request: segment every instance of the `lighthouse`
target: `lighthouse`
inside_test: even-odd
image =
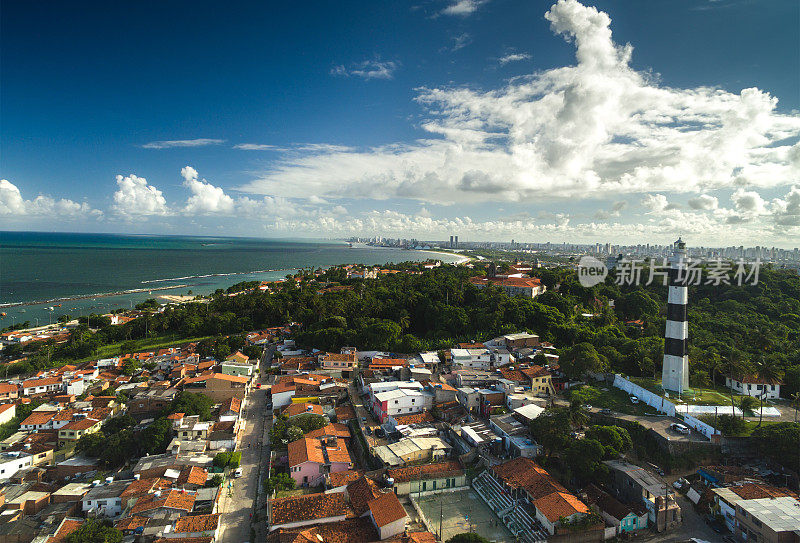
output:
[[[669,261],[670,266],[667,305],[667,318],[665,332],[665,345],[662,374],[662,387],[666,390],[682,393],[689,388],[689,379],[687,345],[688,333],[687,315],[688,289],[686,282],[686,275],[687,255],[685,242],[679,238],[673,245],[673,251]]]

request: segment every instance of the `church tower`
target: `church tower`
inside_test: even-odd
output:
[[[667,307],[667,317],[665,333],[665,348],[662,373],[662,387],[666,390],[682,393],[689,388],[689,377],[687,348],[688,330],[687,317],[688,287],[686,283],[686,273],[687,255],[685,242],[679,238],[673,245],[673,253],[669,260],[670,265]]]

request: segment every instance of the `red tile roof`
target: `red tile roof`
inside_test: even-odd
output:
[[[361,515],[369,509],[369,502],[379,497],[380,491],[376,483],[367,477],[362,476],[347,485],[347,493],[354,511],[357,516]]]
[[[363,472],[359,470],[346,470],[329,474],[330,485],[334,488],[346,485],[359,479],[363,474]]]
[[[192,510],[194,503],[196,497],[194,493],[183,492],[174,489],[167,491],[163,491],[161,497],[157,497],[154,493],[139,498],[131,510],[131,515],[160,508],[166,508],[183,510],[188,512]]]
[[[405,510],[398,500],[397,495],[393,492],[386,492],[375,499],[369,502],[368,506],[375,523],[378,527],[382,527],[404,518],[408,516]]]
[[[57,531],[53,536],[48,539],[48,543],[59,543],[65,540],[67,536],[77,530],[84,523],[84,519],[70,518],[64,518]]]
[[[338,438],[343,438],[350,439],[351,434],[348,428],[345,424],[337,423],[330,423],[323,427],[312,431],[306,434],[305,437],[314,438],[320,438],[326,436],[335,436]]]
[[[414,480],[419,480],[443,477],[456,474],[461,475],[464,471],[460,463],[456,460],[448,460],[446,461],[399,468],[387,469],[387,476],[393,478],[396,483],[406,482]]]
[[[208,515],[184,516],[177,519],[174,526],[173,533],[189,533],[198,532],[215,531],[219,525],[220,514],[210,514]]]
[[[335,411],[337,420],[339,422],[346,422],[356,418],[355,410],[349,405],[341,405],[343,406],[336,407]]]
[[[416,424],[431,423],[435,421],[435,420],[431,413],[427,411],[417,413],[405,415],[398,415],[393,417],[398,425],[409,425]]]
[[[141,527],[146,526],[150,519],[149,517],[139,516],[130,516],[119,520],[115,523],[115,527],[119,530],[125,531],[134,530]]]
[[[306,413],[311,413],[319,415],[323,415],[323,410],[321,406],[317,404],[307,403],[294,403],[289,405],[284,409],[283,414],[287,417],[291,417]]]
[[[180,486],[188,484],[202,486],[206,482],[208,473],[206,469],[196,466],[187,466],[182,469],[181,473],[176,482],[177,485]]]
[[[310,521],[340,516],[346,516],[350,509],[345,493],[338,492],[329,494],[322,493],[276,499],[271,501],[271,509],[272,525],[280,525],[297,522]]]
[[[566,492],[555,492],[533,501],[533,503],[537,510],[541,512],[551,523],[557,521],[563,517],[569,517],[574,514],[579,513],[589,513],[588,507],[576,497]]]
[[[58,412],[52,411],[33,411],[28,417],[21,422],[21,426],[30,425],[43,425],[50,421],[56,414]]]

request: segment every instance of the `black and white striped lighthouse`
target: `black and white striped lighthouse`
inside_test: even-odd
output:
[[[686,273],[687,255],[685,242],[679,238],[673,245],[673,253],[669,260],[670,267],[667,306],[667,317],[665,333],[665,348],[662,373],[662,387],[666,390],[682,393],[689,388],[689,379],[687,345],[688,333],[687,315],[688,289],[686,282]]]

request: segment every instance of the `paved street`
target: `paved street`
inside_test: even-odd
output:
[[[254,514],[254,505],[262,472],[269,454],[269,447],[264,439],[265,417],[267,413],[265,408],[266,390],[253,387],[246,403],[244,416],[245,428],[241,433],[240,449],[242,453],[242,477],[237,479],[227,479],[220,502],[219,512],[222,513],[222,527],[218,541],[225,543],[240,543],[251,540],[251,514]],[[260,540],[258,535],[264,530],[262,522],[255,526],[257,534],[256,540]],[[232,483],[232,489],[228,490],[228,483]]]

